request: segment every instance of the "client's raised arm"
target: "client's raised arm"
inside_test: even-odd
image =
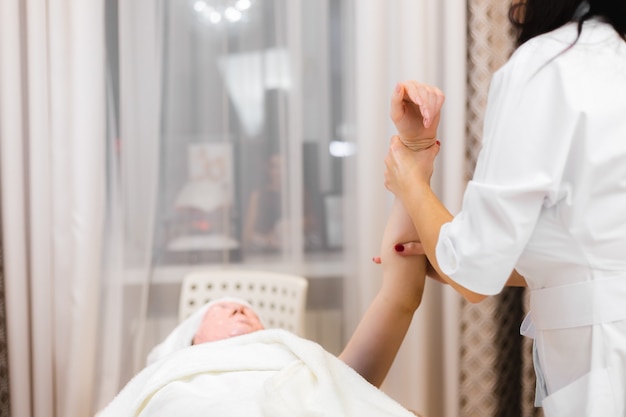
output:
[[[382,241],[381,248],[383,279],[381,288],[365,313],[345,348],[339,357],[375,386],[380,387],[394,360],[411,322],[414,313],[420,304],[424,287],[426,268],[426,259],[424,255],[400,256],[394,249],[395,242],[404,241],[417,241],[418,239],[410,219],[397,199],[393,204]]]

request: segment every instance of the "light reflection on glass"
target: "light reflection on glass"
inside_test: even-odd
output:
[[[200,0],[194,2],[194,9],[195,11],[200,13],[204,11],[208,6],[204,1]]]
[[[244,11],[250,8],[251,6],[251,1],[249,0],[238,0],[235,5],[236,8],[241,11]]]
[[[207,21],[213,24],[217,24],[224,20],[233,23],[243,20],[244,14],[252,5],[252,0],[195,0],[193,3],[193,10],[205,21]]]
[[[332,141],[329,145],[329,153],[334,157],[342,158],[351,156],[356,153],[356,144],[352,142],[338,141]]]
[[[211,23],[215,24],[219,23],[222,19],[222,17],[220,13],[215,11],[212,11],[207,14],[206,12],[205,15]]]
[[[233,7],[229,7],[225,9],[224,14],[225,18],[229,21],[232,22],[236,22],[242,19],[242,14],[240,11]]]

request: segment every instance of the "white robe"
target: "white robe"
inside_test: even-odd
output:
[[[525,277],[531,290],[531,316],[535,326],[536,365],[539,373],[539,397],[547,417],[625,416],[626,378],[626,44],[608,24],[593,20],[585,23],[581,36],[576,42],[577,26],[573,23],[529,41],[517,49],[509,61],[493,76],[486,115],[483,144],[474,175],[465,192],[462,209],[454,219],[441,228],[435,254],[442,271],[462,286],[481,294],[495,294],[501,291],[514,267]]]

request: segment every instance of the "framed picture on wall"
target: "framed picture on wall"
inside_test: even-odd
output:
[[[235,237],[231,214],[234,193],[233,186],[233,157],[232,144],[225,142],[215,143],[196,143],[188,145],[188,178],[176,196],[174,220],[170,232],[171,238],[167,246],[169,252],[191,252],[206,253],[228,251],[239,248],[239,243]]]

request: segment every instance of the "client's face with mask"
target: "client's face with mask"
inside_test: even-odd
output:
[[[264,327],[259,317],[250,307],[231,301],[223,301],[215,304],[208,308],[201,324],[193,339],[193,344],[197,344],[214,341],[245,334],[264,329]]]

